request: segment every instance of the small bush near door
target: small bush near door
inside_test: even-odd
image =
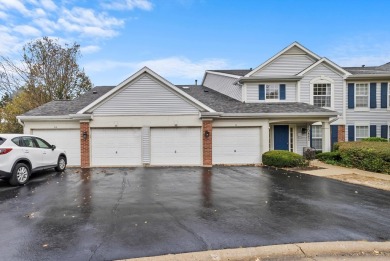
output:
[[[304,166],[308,165],[304,158],[300,155],[292,152],[280,150],[272,150],[274,151],[269,151],[263,154],[262,157],[263,164],[265,165],[277,167],[294,167]]]

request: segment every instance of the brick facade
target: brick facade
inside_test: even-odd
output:
[[[80,122],[80,131],[81,159],[81,168],[89,168],[90,166],[90,133],[89,122]],[[83,138],[84,131],[87,135],[86,139]]]
[[[344,142],[345,140],[345,125],[338,125],[338,142]]]
[[[212,120],[203,120],[202,124],[203,148],[203,165],[206,166],[211,166],[212,164]],[[207,138],[206,135],[206,131],[207,131],[209,135]]]

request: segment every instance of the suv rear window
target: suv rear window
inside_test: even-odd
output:
[[[0,138],[0,145],[4,143],[6,139],[1,137]]]
[[[13,138],[12,141],[14,143],[18,146],[23,146],[23,142],[21,137],[15,137],[17,138]]]

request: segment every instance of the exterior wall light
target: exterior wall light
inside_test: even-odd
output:
[[[208,138],[210,136],[210,132],[206,130],[204,133],[205,138]]]
[[[87,140],[88,135],[87,131],[83,131],[83,135],[82,133],[83,140]]]

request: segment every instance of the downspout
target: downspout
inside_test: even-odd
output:
[[[17,118],[18,123],[24,127],[25,125],[23,121],[19,118]]]

